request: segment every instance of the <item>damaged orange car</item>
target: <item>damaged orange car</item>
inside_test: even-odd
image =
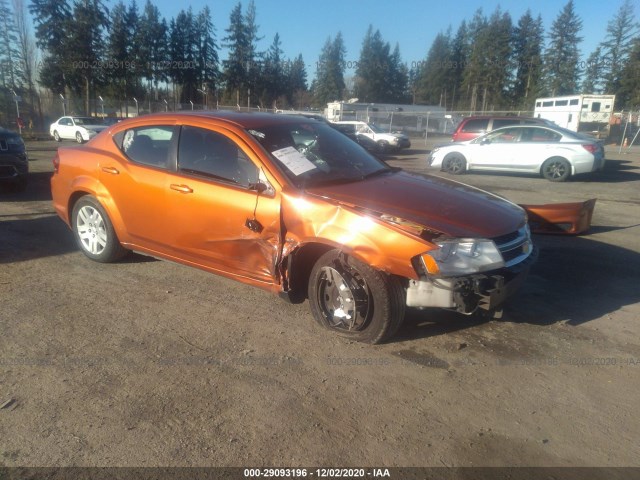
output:
[[[524,209],[490,193],[441,178],[415,175],[390,167],[324,122],[295,116],[237,112],[152,114],[121,122],[98,134],[84,146],[60,148],[54,160],[54,173],[51,181],[54,207],[61,218],[70,226],[80,249],[87,257],[100,262],[115,261],[131,250],[199,268],[277,293],[296,303],[308,298],[313,316],[322,326],[355,340],[376,344],[393,336],[403,320],[406,307],[441,307],[469,314],[476,311],[495,312],[523,281],[535,256]]]

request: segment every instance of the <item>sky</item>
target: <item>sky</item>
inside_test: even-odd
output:
[[[315,75],[317,61],[322,48],[328,38],[341,32],[345,41],[347,67],[354,65],[358,60],[363,39],[369,26],[379,30],[384,40],[390,43],[392,50],[398,43],[403,61],[409,68],[416,62],[424,60],[435,36],[451,27],[454,35],[462,20],[470,21],[480,6],[487,17],[500,5],[501,9],[510,13],[514,25],[529,7],[534,17],[541,14],[545,34],[568,0],[542,0],[530,1],[507,0],[483,2],[479,0],[434,1],[414,0],[321,0],[314,2],[299,0],[255,0],[258,29],[258,34],[263,37],[259,45],[259,50],[267,50],[271,44],[275,34],[279,34],[286,59],[294,59],[301,53],[307,67],[307,74],[309,82]],[[579,45],[584,60],[604,38],[608,21],[616,14],[623,0],[614,0],[607,2],[592,0],[574,0],[575,9],[583,22],[583,42]],[[171,0],[152,0],[168,20],[190,5],[196,13],[206,5],[210,7],[219,45],[229,24],[229,15],[239,0],[189,0],[182,2]],[[250,0],[241,0],[244,13]],[[227,58],[224,49],[221,53],[221,59]],[[141,9],[145,0],[137,0]],[[110,7],[116,2],[112,0],[106,4]],[[346,70],[347,77],[353,71]]]

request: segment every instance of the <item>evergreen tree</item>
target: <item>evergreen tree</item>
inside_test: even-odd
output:
[[[28,90],[29,96],[29,102],[33,109],[36,100],[35,96],[36,94],[35,90],[36,50],[35,42],[30,29],[30,21],[27,16],[26,6],[24,0],[13,0],[13,11],[15,24],[17,35],[17,44],[18,58],[24,77],[25,85]]]
[[[388,72],[389,78],[389,82],[388,101],[392,103],[404,103],[409,101],[410,95],[408,79],[408,68],[402,61],[399,44],[396,44],[390,58],[390,67]]]
[[[261,86],[260,103],[269,109],[280,96],[285,94],[287,89],[283,64],[283,52],[281,46],[280,36],[277,32],[270,47],[265,56],[261,79]]]
[[[304,104],[308,104],[307,93],[308,93],[307,84],[307,76],[306,67],[302,56],[300,53],[293,62],[288,62],[289,67],[287,70],[287,90],[286,94],[289,105],[291,105],[298,109],[303,108]]]
[[[150,0],[147,0],[142,14],[140,18],[138,32],[135,37],[136,41],[138,55],[140,60],[136,66],[136,71],[149,82],[157,101],[158,87],[159,83],[168,80],[166,64],[168,60],[168,33],[169,29],[166,20],[161,17],[158,7],[152,4]]]
[[[603,77],[602,66],[602,55],[601,48],[599,45],[595,51],[591,53],[587,60],[581,91],[584,94],[597,94],[602,93],[602,85],[601,81]]]
[[[450,104],[452,109],[456,109],[457,105],[457,101],[460,95],[464,78],[464,71],[468,60],[469,50],[468,31],[466,22],[463,19],[451,43],[450,52],[451,50],[451,56],[449,68],[449,78],[448,82],[450,91]]]
[[[614,94],[620,89],[621,75],[622,71],[630,53],[632,44],[632,39],[638,34],[638,30],[635,18],[633,5],[630,0],[624,0],[622,5],[613,19],[608,22],[605,40],[601,43],[603,67],[602,78],[604,85],[604,92],[610,94]]]
[[[112,10],[110,15],[111,23],[107,45],[107,55],[105,63],[106,68],[105,73],[106,79],[112,87],[112,92],[116,94],[119,98],[127,99],[127,82],[130,70],[126,66],[131,60],[130,56],[132,49],[131,34],[132,32],[129,27],[129,16],[125,4],[120,0]]]
[[[67,75],[67,83],[77,94],[81,93],[84,98],[84,113],[88,115],[90,111],[90,99],[96,80],[100,80],[99,71],[94,68],[104,57],[105,47],[104,32],[108,25],[108,11],[101,0],[75,0],[72,15],[73,20],[67,23],[67,46],[66,59],[71,62],[72,67]]]
[[[487,46],[483,44],[487,36],[485,32],[488,26],[488,22],[481,8],[476,11],[472,20],[468,25],[467,34],[468,47],[463,75],[463,80],[462,85],[465,98],[468,99],[468,108],[473,111],[477,109],[478,105],[478,91],[481,90],[482,83],[485,75],[486,61],[484,57]]]
[[[355,90],[354,94],[363,102],[381,102],[385,101],[389,90],[390,48],[389,44],[383,40],[379,30],[373,31],[373,27],[370,24],[364,39],[356,71]]]
[[[581,72],[579,61],[580,57],[578,45],[583,40],[579,34],[582,28],[582,21],[576,14],[573,0],[569,0],[553,23],[548,35],[549,43],[544,56],[545,82],[547,94],[551,96],[574,94],[578,91],[578,83]]]
[[[208,92],[217,90],[219,79],[219,64],[218,49],[215,38],[215,31],[211,16],[211,12],[208,6],[205,6],[199,14],[197,20],[198,50],[198,62],[199,70],[198,79],[203,91]]]
[[[346,50],[341,32],[339,32],[334,39],[328,38],[323,47],[318,60],[315,83],[313,91],[316,104],[324,107],[328,102],[342,100],[345,89],[344,75]]]
[[[200,45],[199,38],[193,12],[190,6],[187,11],[182,10],[170,23],[169,44],[171,63],[169,74],[174,86],[180,88],[180,102],[186,103],[192,101],[198,97],[198,89],[200,88],[197,64]]]
[[[417,93],[417,102],[431,105],[441,104],[444,93],[450,86],[451,69],[453,56],[451,45],[451,33],[449,29],[446,34],[441,32],[437,34],[433,42],[425,60],[421,65],[421,76],[418,84]]]
[[[631,47],[627,60],[621,72],[620,79],[620,88],[617,93],[616,104],[628,110],[632,109],[637,110],[640,106],[640,35],[632,40]]]
[[[540,92],[540,85],[542,74],[542,49],[544,33],[542,23],[542,18],[539,16],[534,20],[529,9],[520,19],[514,30],[514,43],[515,77],[511,95],[514,105],[523,108],[530,108]]]
[[[71,8],[66,0],[31,0],[29,10],[33,17],[35,26],[36,45],[45,53],[39,73],[40,83],[47,88],[56,93],[65,93],[66,81],[66,76],[72,69],[67,55],[69,51],[68,28],[71,21]]]
[[[22,65],[20,61],[20,53],[18,41],[18,33],[14,19],[14,15],[6,0],[0,0],[0,79],[3,87],[16,88],[23,85],[24,81],[24,73]]]
[[[513,34],[513,27],[510,15],[497,7],[488,21],[479,9],[469,26],[470,33],[469,38],[471,45],[468,61],[465,67],[463,84],[470,96],[469,109],[474,110],[479,109],[483,110],[500,108],[506,105],[507,93],[511,85],[513,66],[512,50]]]

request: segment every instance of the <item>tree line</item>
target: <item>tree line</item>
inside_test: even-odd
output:
[[[0,86],[6,91],[18,91],[33,101],[37,84],[56,95],[82,97],[86,113],[97,108],[90,102],[99,95],[124,101],[134,97],[157,101],[170,97],[183,104],[188,102],[272,108],[323,108],[327,102],[355,97],[364,102],[435,104],[454,110],[531,110],[535,97],[582,93],[608,93],[617,95],[616,109],[640,106],[640,38],[631,0],[626,0],[607,24],[603,40],[585,62],[580,61],[582,22],[571,0],[562,8],[546,34],[540,16],[535,17],[529,10],[514,23],[509,13],[497,8],[488,17],[479,8],[470,19],[461,22],[454,34],[451,28],[437,35],[422,61],[403,63],[399,45],[392,47],[373,26],[368,26],[357,61],[346,62],[346,49],[341,32],[327,39],[315,64],[315,79],[308,85],[307,67],[301,54],[292,59],[284,57],[280,35],[276,33],[268,49],[262,52],[255,3],[251,0],[244,10],[241,1],[230,12],[227,27],[219,34],[209,6],[195,13],[190,6],[168,21],[149,0],[140,8],[136,0],[119,1],[109,11],[102,0],[31,0],[28,6],[21,0],[0,0]],[[35,31],[31,33],[26,10],[33,16]],[[223,47],[228,58],[219,59]],[[345,78],[347,69],[354,74]]]
[[[625,0],[606,27],[605,38],[584,63],[580,58],[579,45],[582,40],[582,21],[576,12],[573,0],[569,0],[560,12],[545,35],[540,15],[534,17],[529,9],[514,23],[510,15],[498,7],[488,18],[479,8],[469,22],[463,20],[454,35],[450,29],[437,35],[425,59],[411,75],[415,80],[413,93],[416,103],[439,104],[453,109],[486,110],[530,110],[536,97],[602,93],[617,95],[616,108],[637,108],[640,104],[640,38],[631,0]]]

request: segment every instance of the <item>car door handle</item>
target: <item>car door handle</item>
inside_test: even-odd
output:
[[[193,189],[191,189],[188,185],[180,184],[171,184],[170,187],[173,190],[183,193],[193,193]]]
[[[103,172],[115,175],[119,174],[119,172],[116,168],[112,167],[102,167],[102,170]]]

